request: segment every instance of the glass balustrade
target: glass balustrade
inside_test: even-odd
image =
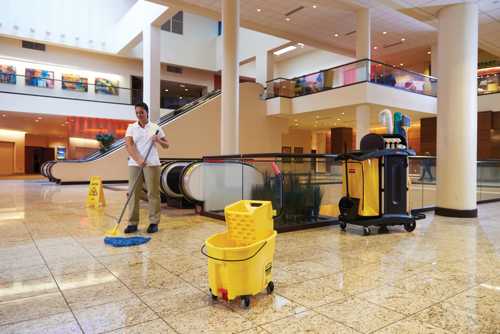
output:
[[[295,97],[317,93],[362,82],[369,82],[391,87],[416,93],[433,96],[437,96],[437,79],[432,77],[375,61],[365,59],[350,63],[291,79],[283,78],[279,78],[266,82],[266,98],[281,97]]]
[[[343,187],[342,172],[342,162],[334,162],[334,155],[308,154],[246,154],[233,156],[216,156],[204,157],[204,162],[210,162],[210,168],[204,170],[205,177],[201,179],[201,187],[204,191],[204,210],[223,218],[224,208],[228,205],[241,200],[258,200],[271,201],[275,210],[280,211],[280,186],[271,165],[272,161],[277,164],[284,177],[285,182],[284,213],[280,219],[275,220],[275,228],[283,231],[300,228],[327,225],[336,221],[339,214],[338,203],[342,196]],[[410,200],[412,210],[433,209],[436,205],[436,157],[417,157],[409,158]],[[477,174],[477,202],[496,199],[500,201],[500,160],[491,160],[479,159]]]

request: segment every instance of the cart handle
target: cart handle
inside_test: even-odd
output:
[[[240,262],[248,260],[252,258],[257,255],[260,251],[267,243],[267,240],[259,249],[254,255],[246,259],[232,260],[220,259],[212,257],[207,254],[203,252],[204,247],[206,247],[206,245],[203,245],[201,249],[202,254],[209,258],[220,261],[227,262]]]
[[[273,161],[272,166],[274,170],[276,175],[276,176],[280,181],[281,190],[280,191],[280,211],[277,216],[273,216],[273,219],[277,219],[281,217],[283,215],[284,209],[284,180],[283,176],[280,171],[276,164]]]

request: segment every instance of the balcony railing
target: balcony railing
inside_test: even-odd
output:
[[[362,60],[320,71],[292,79],[279,78],[266,82],[266,98],[283,97],[293,98],[294,97],[312,94],[363,82],[369,82],[392,87],[398,89],[404,90],[431,96],[437,96],[437,79],[433,77],[421,74],[367,59]]]

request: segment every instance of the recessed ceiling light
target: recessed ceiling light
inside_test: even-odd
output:
[[[400,63],[400,66],[403,66],[403,63]]]
[[[341,119],[336,119],[339,120]]]
[[[61,125],[64,126],[64,124]]]
[[[72,118],[71,121],[74,121]]]
[[[65,123],[68,124],[68,122]]]
[[[404,37],[403,39],[402,37],[402,41],[405,41]]]
[[[377,49],[376,45],[374,48],[375,49]]]
[[[298,123],[295,125],[298,126]]]
[[[3,117],[6,117],[6,115],[3,115]]]
[[[383,34],[384,34],[388,33],[384,31]]]
[[[431,54],[431,51],[428,51],[428,54]]]
[[[317,6],[315,5],[313,5],[313,8],[317,8]]]
[[[168,92],[168,89],[165,89],[166,92]]]
[[[313,126],[316,127],[316,125]]]
[[[335,34],[335,37],[338,37],[338,34]]]
[[[290,21],[290,18],[286,18],[286,21]]]
[[[179,86],[184,88],[186,86],[182,84],[179,84],[181,85]]]
[[[42,119],[42,117],[39,117],[39,119]]]
[[[336,123],[333,124],[336,125]]]
[[[37,122],[38,122],[38,120],[34,120]]]
[[[182,99],[182,95],[181,97],[178,98]]]
[[[294,120],[297,122],[297,119]]]
[[[186,91],[188,91],[187,87],[185,90]]]
[[[262,10],[258,9],[256,10],[259,12]]]
[[[343,111],[342,114],[345,114]]]
[[[318,121],[315,121],[315,123],[318,123]]]
[[[277,51],[273,53],[276,55],[279,55],[290,51],[296,49],[296,47],[294,46],[289,46],[285,48]]]
[[[319,118],[319,116],[316,117]]]

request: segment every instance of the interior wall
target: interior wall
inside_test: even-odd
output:
[[[66,136],[56,137],[42,136],[31,134],[25,134],[25,146],[37,147],[52,148],[57,149],[57,146],[64,146],[68,149],[68,141]],[[56,154],[54,159],[58,160]]]
[[[25,161],[24,163],[25,155],[25,134],[24,132],[4,130],[0,130],[0,142],[14,143],[14,173],[25,173]]]
[[[2,164],[0,164],[0,175],[9,175],[14,174],[14,143],[12,142],[6,142],[0,141],[0,159],[2,162]]]
[[[274,77],[292,78],[308,74],[355,61],[355,59],[350,57],[345,56],[322,50],[315,50],[301,55],[277,62],[275,62],[275,73],[278,72]]]
[[[312,133],[310,130],[290,129],[289,128],[288,133],[284,133],[281,135],[282,139],[282,147],[291,147],[291,153],[294,153],[294,149],[297,147],[303,148],[303,153],[311,153]],[[281,153],[281,150],[277,151]]]

